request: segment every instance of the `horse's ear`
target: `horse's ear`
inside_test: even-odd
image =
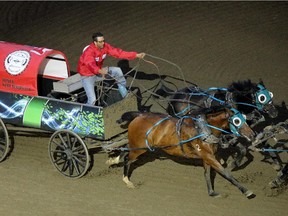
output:
[[[260,77],[259,81],[259,85],[260,83],[264,88],[264,83],[262,79]]]
[[[225,118],[228,119],[230,117],[230,113],[226,112]]]
[[[231,109],[225,108],[225,117],[226,119],[230,117],[231,116],[231,112],[233,111],[229,110]]]

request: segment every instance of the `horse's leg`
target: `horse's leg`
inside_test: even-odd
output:
[[[214,197],[218,197],[220,196],[219,193],[215,192],[212,184],[211,177],[211,166],[205,163],[204,164],[204,175],[206,182],[208,190],[209,197],[210,196]]]
[[[252,198],[255,196],[252,191],[250,191],[244,187],[232,176],[230,172],[229,172],[225,169],[224,168],[214,157],[209,157],[211,158],[206,158],[204,162],[211,165],[212,168],[216,170],[216,172],[217,172],[234,185],[248,198]]]
[[[123,180],[126,184],[128,188],[135,188],[134,184],[129,180],[129,173],[131,162],[130,160],[129,162],[129,154],[128,154],[124,157],[124,161],[123,176]]]
[[[234,169],[239,167],[243,159],[247,152],[247,150],[245,146],[243,146],[239,141],[235,147],[237,150],[236,156],[235,158],[233,157],[234,160],[228,164],[227,168],[230,172],[231,171]]]
[[[142,154],[146,152],[146,150],[142,150],[140,151],[130,151],[129,154],[125,155],[124,159],[123,176],[123,180],[126,184],[128,188],[135,188],[134,184],[130,181],[130,177],[132,173],[132,171],[130,174],[130,167],[133,162],[136,161],[137,157]]]
[[[272,151],[268,151],[269,156],[270,156],[273,161],[274,165],[273,163],[273,167],[278,173],[283,167],[283,165],[281,160],[279,156],[276,152]],[[272,147],[267,141],[264,146],[265,149],[272,149]]]

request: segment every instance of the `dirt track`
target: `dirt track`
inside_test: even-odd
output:
[[[71,65],[71,70],[76,71],[78,58],[84,46],[90,43],[91,33],[101,30],[109,43],[127,50],[143,51],[150,55],[168,60],[181,67],[184,77],[204,88],[213,86],[224,87],[233,81],[250,79],[256,83],[261,77],[268,89],[274,93],[274,102],[279,105],[283,102],[287,103],[288,81],[287,71],[288,65],[288,4],[284,2],[177,2],[47,2],[43,3],[21,2],[0,2],[0,10],[3,17],[1,21],[1,40],[55,49],[64,52],[67,56]],[[278,216],[287,215],[287,190],[270,190],[267,183],[277,176],[271,165],[262,161],[263,156],[258,153],[252,153],[254,160],[244,168],[234,172],[234,176],[257,195],[253,200],[246,199],[235,187],[218,175],[215,180],[215,189],[222,194],[222,198],[214,199],[208,197],[203,174],[203,168],[178,164],[170,160],[156,160],[136,169],[131,178],[139,187],[134,190],[128,190],[122,181],[122,168],[108,168],[105,164],[107,154],[94,154],[94,165],[89,173],[81,179],[73,180],[65,178],[54,169],[48,158],[47,145],[49,138],[17,136],[14,139],[14,148],[10,156],[0,165],[1,181],[0,215],[110,215],[195,215],[199,216],[248,215],[258,216],[269,215]],[[177,68],[147,55],[147,59],[157,64],[162,75],[182,77]],[[155,67],[142,61],[139,70],[148,74],[158,73]],[[155,84],[156,80],[138,80],[146,88]],[[117,60],[111,58],[106,60],[107,65],[117,64]],[[151,110],[164,112],[155,103]],[[287,152],[280,155],[287,163]],[[130,67],[137,63],[132,61]]]

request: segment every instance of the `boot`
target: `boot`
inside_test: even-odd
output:
[[[198,133],[200,134],[204,134],[204,136],[199,137],[204,141],[208,143],[219,143],[220,141],[220,139],[213,135],[212,132],[208,126],[207,127],[206,116],[203,114],[199,115],[198,114],[196,124],[198,127]]]
[[[123,99],[127,94],[128,92],[125,86],[120,84],[118,86],[118,90],[120,94],[122,97]]]

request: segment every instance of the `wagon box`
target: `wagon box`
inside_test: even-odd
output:
[[[32,127],[49,131],[56,131],[60,129],[65,129],[70,130],[84,137],[90,137],[102,140],[106,140],[120,133],[126,131],[116,124],[116,119],[120,117],[124,110],[137,110],[137,105],[136,98],[131,94],[124,100],[119,101],[105,107],[97,106],[92,106],[78,102],[66,101],[55,98],[47,97],[48,93],[56,90],[60,92],[64,92],[68,93],[83,87],[79,82],[79,74],[70,77],[69,65],[68,61],[64,53],[56,50],[12,43],[0,41],[0,59],[2,63],[0,66],[0,117],[5,123],[9,123],[18,126]],[[111,128],[105,132],[105,127]]]

